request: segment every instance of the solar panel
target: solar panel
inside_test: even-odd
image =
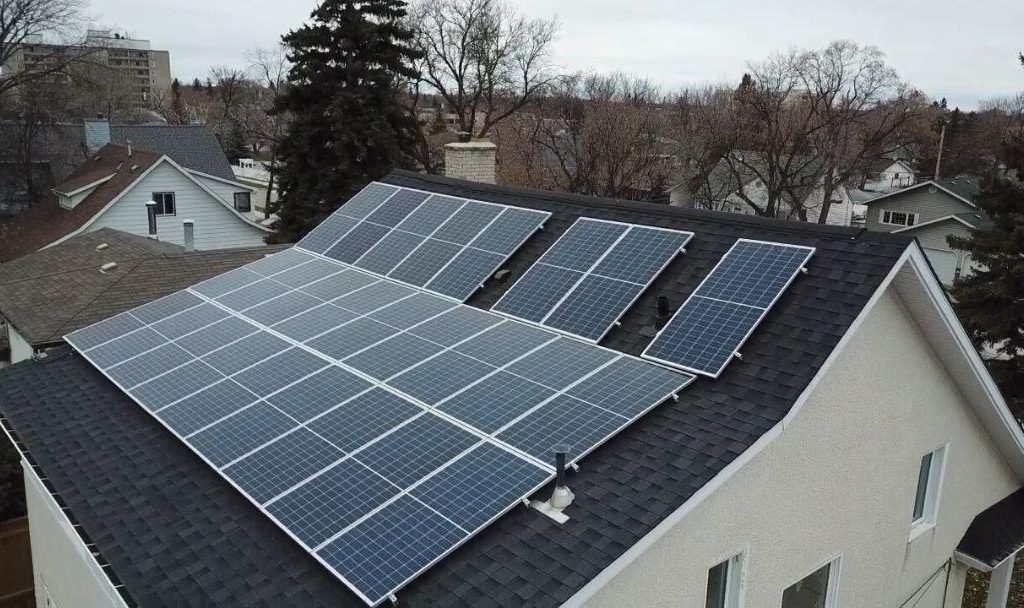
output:
[[[581,217],[555,243],[502,297],[494,306],[493,310],[520,319],[537,323],[596,342],[601,340],[671,260],[682,250],[692,237],[693,233]]]
[[[551,447],[569,440],[574,461],[626,424],[684,388],[694,378],[394,282],[302,250],[288,250],[141,308],[144,321],[132,311],[66,336],[69,342],[368,603],[375,605],[553,478]],[[419,207],[383,218],[421,231],[449,224],[467,204],[448,201],[438,214]],[[479,227],[505,215],[502,207],[493,212],[467,212],[450,225],[449,237],[469,244],[488,231]],[[360,196],[347,212],[372,217],[388,190]],[[517,244],[496,234],[491,249],[472,249],[498,256]],[[509,222],[528,221],[529,216],[509,216]]]
[[[731,248],[662,329],[643,353],[643,357],[681,369],[717,378],[748,337],[815,252],[813,247],[740,239]]]
[[[541,227],[551,213],[447,196],[373,182],[299,242],[298,248],[396,280],[462,301],[472,295],[526,239]]]

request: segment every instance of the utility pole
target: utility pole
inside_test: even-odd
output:
[[[936,180],[940,179],[940,169],[943,150],[944,144],[944,140],[946,129],[946,124],[944,123],[941,130],[940,139],[937,156],[935,168],[934,179]]]

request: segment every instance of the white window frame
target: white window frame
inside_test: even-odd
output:
[[[726,580],[726,599],[725,608],[741,608],[744,604],[744,592],[746,573],[746,550],[730,554],[718,560],[708,566],[705,578],[705,605],[707,598],[707,584],[712,569],[723,563],[727,563]]]
[[[842,554],[837,554],[828,560],[819,564],[806,572],[801,576],[783,587],[780,593],[779,600],[779,606],[781,608],[785,590],[793,586],[802,581],[827,565],[829,568],[829,573],[824,608],[838,608],[839,604],[840,578],[842,570]]]
[[[911,521],[909,538],[908,542],[912,541],[929,531],[935,528],[945,475],[949,444],[948,443],[921,455],[922,459],[929,454],[932,456],[927,477],[924,504],[921,517]],[[914,483],[914,500],[911,504],[911,514],[913,518],[913,509],[918,492],[918,484]],[[918,461],[918,465],[915,469],[915,479],[919,479],[921,461]]]
[[[882,209],[879,213],[879,223],[887,225],[892,225],[896,226],[909,227],[918,225],[920,217],[918,213],[911,212],[894,209]],[[892,214],[898,214],[905,214],[907,220],[905,223],[893,222],[891,219]],[[890,219],[885,219],[888,213]]]

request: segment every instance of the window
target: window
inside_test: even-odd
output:
[[[154,192],[151,199],[157,203],[156,210],[156,215],[175,215],[176,211],[175,204],[175,197],[174,192]]]
[[[236,192],[233,194],[234,200],[234,206],[237,211],[243,212],[247,212],[251,211],[251,192]]]
[[[911,522],[911,540],[935,526],[939,497],[944,469],[946,446],[936,450],[925,454],[921,459],[917,472],[917,480]]]
[[[912,226],[917,223],[918,215],[919,214],[900,211],[882,210],[880,219],[881,223],[902,226]]]
[[[739,608],[740,604],[742,577],[743,554],[738,554],[709,568],[705,608]]]
[[[836,558],[820,568],[784,590],[781,608],[835,608],[838,592],[839,558]]]

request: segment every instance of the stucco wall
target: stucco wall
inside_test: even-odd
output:
[[[46,595],[50,597],[55,607],[62,608],[107,608],[124,605],[80,539],[61,514],[56,504],[28,467],[23,465],[30,532],[34,579],[38,608],[53,608],[46,605]]]
[[[139,235],[148,235],[148,223],[145,206],[155,192],[175,192],[176,215],[158,215],[158,235],[161,240],[177,244],[183,244],[183,232],[182,219],[192,219],[195,223],[195,248],[201,250],[264,245],[263,238],[267,233],[248,224],[165,161],[138,183],[90,226],[89,231],[107,227]]]
[[[659,606],[704,608],[707,568],[736,552],[746,551],[744,608],[779,607],[783,589],[835,556],[842,555],[839,596],[841,608],[897,606],[905,600],[948,560],[974,515],[1020,486],[936,359],[895,295],[885,294],[865,320],[790,425],[776,439],[592,597],[588,605],[596,607]],[[946,470],[935,528],[908,543],[917,474],[922,455],[949,442]],[[939,607],[945,581],[942,575],[916,607]],[[958,606],[964,569],[957,567],[951,577],[947,607]]]
[[[936,188],[934,193],[929,191],[934,186],[926,185],[914,189],[895,194],[870,205],[866,218],[865,226],[870,230],[885,231],[899,230],[902,226],[881,223],[881,215],[884,210],[900,211],[918,213],[917,223],[919,224],[954,214],[974,211],[972,207],[959,200],[940,189]]]

